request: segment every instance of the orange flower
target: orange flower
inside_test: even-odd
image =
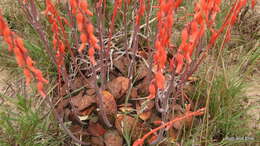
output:
[[[193,44],[192,43],[188,43],[183,49],[184,53],[185,51],[184,56],[185,58],[189,64],[192,62],[191,56],[192,54],[193,48]]]
[[[43,83],[42,82],[38,82],[37,85],[37,87],[40,93],[44,98],[46,95],[43,91]]]
[[[195,42],[198,38],[199,33],[198,26],[197,22],[195,21],[194,20],[191,24],[191,33],[190,40],[188,40],[192,43],[196,43]]]
[[[170,71],[174,71],[175,65],[175,61],[173,57],[170,61]]]
[[[140,23],[141,18],[144,14],[145,10],[145,1],[143,0],[138,0],[139,2],[139,7],[137,11],[136,22],[137,25],[141,24]]]
[[[230,41],[231,37],[231,29],[227,29],[225,41],[226,42]]]
[[[93,47],[90,47],[88,51],[88,53],[90,60],[93,65],[96,65],[96,62],[94,56],[95,51]]]
[[[158,127],[151,130],[147,133],[141,138],[135,141],[133,145],[134,146],[142,146],[144,142],[144,140],[148,138],[151,135],[155,133],[161,129],[164,128],[168,128],[172,126],[175,122],[185,120],[193,116],[198,116],[204,114],[205,108],[202,108],[194,112],[191,112],[187,113],[180,117],[178,117],[170,121],[163,124]]]
[[[95,37],[94,32],[94,28],[93,26],[87,18],[86,15],[91,16],[93,16],[93,13],[88,9],[88,5],[87,1],[82,1],[70,0],[70,5],[72,9],[72,13],[76,18],[78,29],[80,33],[80,37],[81,43],[80,47],[78,49],[79,52],[82,52],[86,45],[86,43],[88,43],[90,47],[88,51],[89,57],[89,59],[92,64],[96,64],[95,57],[94,58],[95,48],[100,50],[100,46],[98,44],[99,40]],[[103,1],[99,1],[97,5],[97,7],[101,6],[102,2]]]
[[[24,70],[24,74],[26,77],[26,85],[28,86],[30,83],[32,76],[30,70],[29,70],[25,68]]]
[[[151,99],[155,98],[156,94],[156,88],[153,82],[149,85],[149,90],[150,96],[149,94],[148,98]]]
[[[79,6],[80,4],[80,7],[87,15],[92,16],[93,16],[93,13],[88,9],[88,5],[86,1],[80,1]]]
[[[75,15],[77,12],[77,4],[78,6],[77,0],[70,0],[69,3],[71,7],[72,11],[73,12],[71,13]]]
[[[256,4],[256,1],[255,0],[251,0],[251,7],[254,8]]]
[[[22,50],[24,53],[27,53],[27,51],[24,47],[24,45],[23,40],[19,37],[17,37],[16,41],[18,48]]]
[[[161,74],[163,73],[159,71],[155,74],[155,78],[157,86],[159,89],[163,89],[164,87],[165,78],[163,74]]]
[[[65,27],[63,22],[65,22],[65,24],[68,24],[66,18],[62,17],[56,9],[55,6],[51,0],[45,0],[46,6],[46,8],[44,12],[47,17],[52,29],[53,35],[52,37],[53,41],[53,51],[54,49],[55,53],[55,58],[57,64],[59,77],[61,74],[61,68],[64,67],[64,63],[65,49],[66,48],[64,44],[66,44],[65,41],[68,40],[67,35],[65,31]],[[71,4],[75,4],[75,1],[71,0]]]
[[[144,140],[140,139],[136,140],[133,144],[133,146],[142,146],[144,142]]]
[[[16,61],[19,66],[20,67],[24,67],[25,63],[24,64],[24,59],[22,55],[19,51],[18,48],[14,48],[14,53],[16,56]]]
[[[26,82],[27,86],[30,82],[33,74],[36,78],[38,82],[37,84],[38,92],[43,96],[45,96],[43,89],[43,83],[48,83],[48,81],[42,77],[42,72],[34,67],[32,59],[28,56],[28,52],[24,45],[23,40],[19,37],[13,32],[8,28],[8,27],[1,14],[0,16],[0,35],[2,35],[4,39],[3,40],[7,43],[9,47],[9,51],[14,53],[16,58],[17,63],[19,66],[19,67],[23,68],[23,71],[26,78]]]
[[[82,43],[86,43],[87,42],[87,38],[86,34],[82,33],[84,34],[80,34],[80,38],[82,42]]]
[[[176,69],[176,73],[178,73],[178,75],[181,71],[184,63],[183,61],[183,57],[184,58],[182,54],[178,53],[176,57],[177,65]]]

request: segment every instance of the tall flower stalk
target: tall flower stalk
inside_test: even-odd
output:
[[[100,49],[100,47],[98,43],[99,42],[95,35],[94,34],[94,27],[91,23],[91,22],[88,18],[88,16],[93,16],[93,13],[89,10],[87,1],[77,0],[70,0],[69,2],[72,10],[72,14],[76,17],[77,25],[78,29],[80,33],[80,37],[81,43],[80,47],[78,49],[79,52],[82,52],[86,47],[87,42],[89,44],[88,53],[90,62],[94,65],[96,65],[95,56],[94,58],[95,50],[96,49]]]
[[[28,54],[28,50],[27,49],[24,45],[22,38],[20,37],[14,32],[9,28],[2,15],[0,13],[0,36],[2,36],[4,41],[5,41],[8,46],[8,50],[14,54],[16,58],[16,61],[20,68],[22,68],[25,76],[26,78],[26,84],[29,85],[33,77],[37,80],[37,87],[40,94],[44,97],[46,96],[45,91],[44,93],[43,85],[48,83],[48,79],[47,81],[43,76],[41,71],[34,66],[35,63],[34,62],[30,57]]]

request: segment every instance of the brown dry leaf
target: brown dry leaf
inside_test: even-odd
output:
[[[90,107],[83,110],[79,112],[79,116],[85,116],[89,115],[94,111],[92,110],[96,109],[96,106],[90,106]]]
[[[172,138],[169,140],[174,141],[177,139],[177,138],[180,132],[180,130],[175,130],[174,128],[170,128],[168,132],[170,137]]]
[[[139,114],[139,118],[145,121],[149,119],[150,119],[151,115],[152,115],[152,111],[147,111],[145,112],[141,112],[143,113]]]
[[[137,88],[133,87],[131,91],[130,98],[134,99],[139,97],[138,96]]]
[[[129,79],[124,77],[117,77],[117,78],[107,83],[107,87],[111,94],[117,99],[121,98],[127,91],[129,87]]]
[[[70,131],[74,134],[72,135],[79,136],[85,136],[90,134],[85,130],[87,129],[85,129],[79,125],[72,125],[71,127],[70,125],[70,129],[69,127]]]
[[[68,90],[68,86],[64,84],[63,84],[60,89],[60,94],[62,97],[66,95]]]
[[[63,118],[65,113],[65,107],[69,105],[69,103],[70,99],[64,99],[60,101],[55,109],[55,112],[60,116]]]
[[[95,89],[87,89],[86,91],[86,95],[91,96],[95,94],[96,93]]]
[[[75,90],[82,87],[83,85],[84,87],[84,79],[82,77],[78,77],[74,79],[71,84],[71,89],[74,90]]]
[[[144,78],[148,75],[149,71],[147,67],[146,67],[144,63],[142,63],[138,65],[137,72],[136,74],[137,78],[136,80],[138,81]]]
[[[69,108],[66,108],[64,111],[64,118],[63,116],[64,121],[70,121],[69,118],[71,111]]]
[[[122,138],[116,130],[110,130],[106,132],[104,136],[105,145],[108,146],[122,146],[123,144],[123,140]]]
[[[114,65],[123,75],[127,75],[128,70],[128,66],[130,63],[130,61],[126,58],[128,57],[122,57],[117,60],[114,60],[113,65],[114,63]]]
[[[95,123],[90,121],[89,124],[88,129],[87,127],[87,131],[88,131],[90,135],[95,136],[100,136],[104,135],[106,131],[99,123]]]
[[[70,111],[68,116],[68,120],[71,121],[72,121],[73,124],[77,124],[82,125],[83,123],[82,122],[76,113],[72,111]]]
[[[147,110],[152,110],[155,104],[154,100],[140,100],[139,103],[140,104],[143,109],[144,107],[145,112]]]
[[[104,142],[104,138],[101,136],[95,137],[97,136],[92,136],[91,139],[91,145],[94,146],[105,146]]]
[[[136,110],[132,107],[132,104],[128,103],[129,104],[124,104],[118,105],[118,107],[121,112],[125,112],[125,113],[129,112],[127,113],[132,112]]]
[[[150,80],[148,76],[146,76],[142,81],[141,83],[136,86],[138,95],[143,95],[143,97],[146,96],[150,95],[149,94],[149,89],[148,91],[149,87],[150,84],[151,80],[151,78]]]
[[[125,104],[125,103],[118,105],[118,107],[132,107],[133,105],[134,104],[128,103]]]
[[[93,104],[96,103],[96,98],[93,96],[81,95],[84,93],[82,92],[76,96],[72,97],[71,100],[72,105],[78,109],[80,111],[85,109],[86,108],[87,108]]]
[[[115,99],[112,94],[111,95],[108,91],[104,91],[102,92],[103,98],[103,105],[104,111],[105,111],[107,115],[111,116],[115,116],[117,112],[117,105]]]
[[[153,135],[152,137],[151,135],[151,139],[150,137],[147,142],[148,142],[149,145],[153,145],[151,144],[156,140],[158,136],[157,135]]]
[[[173,127],[177,129],[178,130],[180,130],[183,126],[185,121],[183,120],[179,121],[177,121],[173,123]],[[179,117],[183,116],[183,114],[180,114],[180,115],[173,117],[172,120]]]
[[[121,114],[118,114],[115,122],[115,126],[117,130],[121,135],[126,134],[127,134],[131,135],[131,139],[134,140],[136,140],[146,133],[147,131],[146,127],[141,122],[134,118],[130,116]]]
[[[88,78],[86,79],[82,79],[83,83],[83,87],[84,86],[88,89],[94,89],[95,88],[94,84],[95,86],[95,79],[93,78]]]
[[[119,110],[120,111],[124,113],[129,113],[135,111],[135,109],[131,107],[120,107]]]
[[[144,101],[138,101],[140,102],[136,104],[136,109],[138,113],[139,118],[145,121],[149,119],[150,119],[150,118],[152,114],[152,109],[154,106],[154,101],[152,100],[148,100]]]
[[[149,52],[148,54],[147,51],[143,50],[137,52],[138,54],[139,55],[146,59],[148,59]]]

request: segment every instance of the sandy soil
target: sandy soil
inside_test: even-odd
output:
[[[8,76],[8,72],[4,70],[0,71],[0,92],[2,93],[6,90],[6,86],[7,84],[6,83],[9,77]]]
[[[245,106],[250,108],[247,112],[247,113],[250,117],[250,119],[248,125],[249,128],[252,128],[256,130],[260,130],[260,71],[258,74],[254,76],[252,80],[250,81],[249,82],[246,89],[245,90],[245,94],[247,97],[248,101],[246,105]]]

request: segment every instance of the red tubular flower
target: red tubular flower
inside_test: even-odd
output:
[[[205,23],[201,23],[200,25],[199,38],[202,38],[206,30],[206,24]]]
[[[178,8],[182,1],[183,0],[176,0],[176,1],[174,5],[174,9]]]
[[[167,54],[166,50],[170,45],[170,40],[172,32],[172,28],[174,21],[174,9],[176,9],[180,4],[182,0],[175,1],[169,0],[158,0],[159,7],[158,5],[159,10],[157,13],[157,21],[158,19],[157,28],[157,33],[155,43],[155,47],[156,51],[154,54],[154,62],[157,66],[157,70],[156,70],[155,74],[156,88],[161,89],[165,88],[164,87],[165,78],[163,74],[163,70],[164,70],[167,59]],[[138,12],[142,15],[143,15],[145,8],[144,3],[143,5],[143,0],[139,0],[140,4],[140,8]],[[183,38],[184,36],[182,48],[183,47],[184,47],[186,42],[188,38],[188,32],[183,32]],[[137,24],[139,24],[140,15],[137,15]],[[155,94],[152,92],[155,90],[151,90],[151,95]],[[154,85],[151,85],[151,87],[155,87]],[[173,65],[171,65],[172,67],[173,69]]]
[[[205,108],[201,108],[203,109],[200,109],[196,111],[192,112],[188,112],[186,113],[182,116],[174,119],[168,122],[163,124],[160,126],[156,128],[151,130],[150,132],[146,133],[143,137],[139,139],[134,142],[133,146],[142,146],[145,140],[146,139],[151,135],[155,133],[161,129],[164,128],[168,127],[168,128],[172,126],[175,122],[187,119],[193,116],[198,116],[204,114]]]
[[[78,4],[77,0],[70,0],[69,3],[71,7],[72,11],[72,14],[75,15],[76,15],[77,11]]]
[[[226,33],[226,35],[225,42],[226,42],[230,41],[231,37],[231,29],[228,29]]]
[[[109,50],[111,45],[112,38],[112,34],[114,30],[115,17],[116,19],[118,9],[120,8],[122,4],[122,0],[116,0],[115,3],[115,5],[113,9],[113,14],[111,20],[111,22],[109,30],[109,38],[108,45],[107,49]]]
[[[192,61],[191,57],[193,50],[194,44],[193,43],[189,43],[183,48],[184,54],[184,56],[188,63],[190,64]]]
[[[102,6],[103,0],[99,0],[96,5],[97,8],[100,8]]]
[[[178,75],[181,71],[184,63],[183,58],[184,58],[182,54],[178,53],[176,57],[177,65],[176,69],[176,73],[178,73]]]
[[[29,68],[33,70],[34,69],[33,66],[34,63],[32,59],[30,58],[26,58],[26,64],[27,64]]]
[[[44,98],[46,95],[43,91],[43,83],[42,82],[38,82],[37,85],[37,87],[40,93]]]
[[[23,40],[19,37],[17,37],[16,42],[18,46],[18,48],[19,48],[23,51],[21,52],[27,53],[28,51],[23,47],[24,45]]]
[[[214,44],[216,40],[219,35],[217,32],[213,31],[212,30],[212,34],[210,40],[210,44],[213,45]]]
[[[143,0],[138,0],[139,2],[139,7],[137,11],[136,20],[136,24],[139,25],[141,20],[141,18],[144,14],[145,10],[145,1]]]
[[[199,34],[198,25],[196,21],[192,21],[191,26],[191,33],[189,41],[192,43],[195,43]]]
[[[19,67],[24,67],[25,65],[25,61],[23,55],[23,53],[18,49],[20,48],[17,47],[13,48],[13,51],[16,57],[17,65],[18,63]]]
[[[30,70],[29,70],[25,68],[24,69],[24,74],[26,78],[26,85],[28,86],[30,84],[32,77]]]
[[[79,13],[76,15],[76,20],[78,24],[78,27],[79,31],[83,31],[83,28],[84,18],[83,14]]]
[[[181,40],[182,39],[181,45],[179,46],[178,51],[180,51],[184,49],[187,45],[188,35],[188,31],[186,27],[182,30]]]
[[[154,82],[153,80],[149,86],[149,90],[150,96],[149,94],[148,98],[151,99],[155,98],[156,94],[156,88]]]
[[[55,6],[51,0],[45,0],[46,8],[44,12],[47,17],[50,24],[51,24],[51,28],[53,33],[52,38],[53,45],[53,49],[55,52],[55,58],[57,65],[58,71],[58,75],[61,76],[61,71],[64,66],[65,47],[65,46],[69,46],[68,45],[67,39],[68,40],[65,30],[64,21],[66,25],[68,22],[65,17],[60,16],[59,12],[56,10]],[[73,4],[73,1],[72,2]]]
[[[136,140],[133,144],[133,146],[142,146],[144,142],[144,140],[140,139]]]
[[[256,1],[255,0],[251,0],[251,7],[254,8],[256,4]]]
[[[85,33],[81,33],[83,34],[80,34],[81,46],[79,49],[79,52],[82,52],[83,48],[84,50],[85,45],[87,42],[87,37]]]
[[[88,5],[86,1],[80,1],[79,3],[80,9],[82,9],[85,13],[86,14],[90,16],[93,16],[93,13],[88,9]]]
[[[72,14],[76,17],[77,25],[78,29],[80,33],[81,44],[79,48],[78,49],[79,52],[82,52],[84,49],[87,43],[88,43],[90,47],[88,51],[89,58],[91,63],[94,64],[96,64],[95,57],[94,58],[95,50],[96,49],[100,49],[100,47],[98,43],[98,40],[94,34],[94,28],[93,26],[88,19],[87,16],[93,16],[93,13],[88,9],[88,5],[87,1],[83,1],[71,0],[70,1],[69,3],[72,10]],[[99,1],[97,5],[97,7],[101,6],[102,1]]]
[[[235,2],[232,7],[230,11],[226,17],[224,22],[220,28],[220,29],[216,31],[211,31],[213,32],[211,37],[210,42],[207,47],[208,50],[213,44],[214,44],[216,40],[225,29],[225,28],[230,27],[227,30],[227,34],[225,42],[226,41],[230,39],[229,37],[230,33],[231,32],[229,32],[231,28],[234,24],[236,22],[237,16],[242,8],[243,7],[245,6],[247,1],[245,0],[239,0]],[[219,6],[221,2],[221,0],[216,0],[216,4],[215,6],[219,8]],[[212,28],[211,30],[213,30]]]
[[[159,89],[163,89],[164,87],[165,78],[163,74],[161,74],[163,73],[159,71],[159,73],[158,71],[155,75],[155,78],[157,86]]]
[[[7,24],[4,20],[1,14],[0,17],[0,36],[3,36],[4,39],[3,40],[7,43],[9,48],[8,49],[9,51],[14,53],[16,57],[17,64],[23,69],[24,74],[26,78],[26,83],[28,86],[32,78],[32,75],[36,78],[38,82],[37,83],[38,92],[44,97],[45,95],[43,88],[43,84],[47,84],[48,82],[47,80],[43,78],[42,73],[41,71],[34,67],[32,59],[28,56],[28,52],[24,45],[23,40],[10,30]]]
[[[90,47],[88,51],[88,54],[90,58],[91,63],[94,65],[96,65],[95,58],[94,60],[94,55],[95,51],[93,47]]]
[[[175,67],[175,61],[173,57],[170,61],[170,71],[174,71]]]

